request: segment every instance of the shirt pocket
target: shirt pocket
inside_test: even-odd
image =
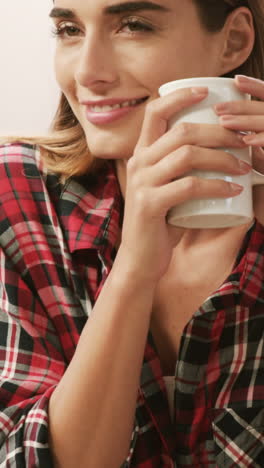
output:
[[[245,408],[229,407],[222,409],[214,409],[213,414],[212,427],[215,447],[216,463],[217,468],[232,468],[236,467],[243,468],[264,468],[264,407],[259,407]]]

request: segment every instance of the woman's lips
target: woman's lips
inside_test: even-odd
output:
[[[89,102],[84,103],[85,107],[86,107],[85,111],[86,117],[89,122],[93,124],[108,124],[120,119],[130,113],[137,108],[146,101],[147,97],[136,99],[117,101],[119,100],[109,100]]]

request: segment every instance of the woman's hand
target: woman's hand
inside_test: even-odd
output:
[[[151,102],[147,105],[142,131],[133,156],[127,163],[127,176],[125,200],[125,211],[121,245],[118,254],[128,271],[133,272],[135,277],[140,278],[145,281],[157,282],[167,269],[171,259],[173,249],[180,240],[183,230],[170,226],[166,221],[166,216],[170,208],[191,199],[211,198],[236,196],[241,192],[242,188],[222,180],[210,180],[187,176],[192,169],[212,170],[232,174],[244,174],[250,170],[250,166],[241,164],[235,156],[215,148],[224,147],[234,147],[238,148],[246,146],[238,133],[225,129],[219,125],[181,123],[167,131],[168,120],[178,112],[206,98],[208,90],[190,89],[176,91],[168,95]]]
[[[249,77],[239,75],[235,77],[235,82],[240,91],[248,93],[254,97],[259,99],[259,101],[238,101],[222,103],[215,106],[215,110],[220,117],[220,123],[224,128],[245,132],[252,132],[244,138],[245,143],[252,147],[253,167],[259,172],[264,173],[264,86],[264,81],[259,80]],[[264,186],[256,186],[254,189],[254,207],[255,215],[260,222],[264,225]]]

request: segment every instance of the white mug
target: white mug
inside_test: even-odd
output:
[[[171,209],[168,214],[168,222],[176,226],[188,228],[222,228],[240,225],[251,221],[253,217],[252,185],[264,184],[264,176],[253,169],[248,174],[244,175],[235,176],[217,172],[194,170],[189,174],[209,179],[221,179],[241,185],[243,189],[242,193],[237,196],[223,199],[206,199],[187,201]],[[250,95],[241,93],[235,85],[234,79],[230,78],[212,77],[202,77],[178,80],[166,83],[159,88],[160,97],[166,95],[178,89],[183,88],[206,86],[209,90],[208,95],[204,100],[178,113],[169,122],[169,128],[181,122],[185,122],[215,124],[219,123],[218,117],[213,108],[216,103],[220,102],[246,99],[250,99]],[[251,164],[251,149],[247,147],[245,148],[224,148],[224,150]]]

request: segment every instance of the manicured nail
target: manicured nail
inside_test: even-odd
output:
[[[241,171],[241,173],[245,174],[249,172],[252,168],[251,169],[251,165],[246,162],[242,160],[237,161],[239,162],[239,166]]]
[[[238,82],[242,84],[245,83],[258,83],[263,85],[263,81],[260,79],[255,78],[250,76],[242,75],[236,75],[235,77],[238,81]]]
[[[225,122],[230,122],[234,120],[234,119],[233,115],[221,115],[220,117],[220,121]]]
[[[190,89],[192,90],[191,91],[193,95],[198,96],[204,96],[208,94],[208,88],[206,87],[194,87]]]
[[[216,113],[219,114],[223,113],[227,113],[229,109],[229,107],[228,103],[217,103],[214,107]]]
[[[259,144],[260,142],[258,136],[257,137],[254,133],[253,135],[247,135],[242,137],[244,142],[247,144]]]
[[[234,194],[238,194],[242,192],[243,191],[243,187],[241,185],[233,183],[228,184],[230,185],[231,192]]]
[[[238,81],[242,83],[244,82],[248,82],[250,79],[251,78],[245,75],[236,75],[235,78],[237,78]]]

